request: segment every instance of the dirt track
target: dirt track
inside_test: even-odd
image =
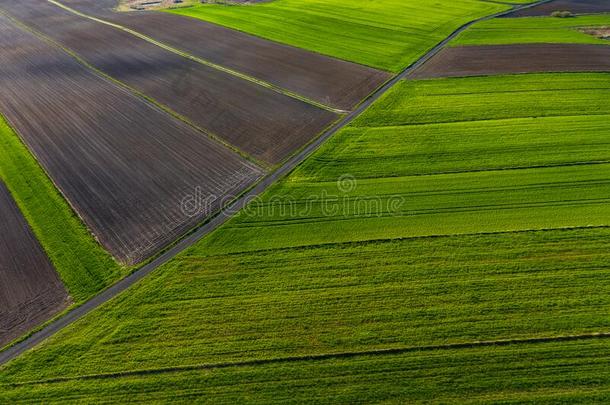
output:
[[[263,161],[273,164],[280,162],[310,140],[337,118],[335,114],[231,75],[187,59],[118,29],[75,15],[45,1],[35,0],[23,0],[16,3],[6,0],[0,0],[0,7],[18,20],[53,39],[64,47],[73,51],[94,67],[169,108],[241,150]]]
[[[205,199],[213,195],[219,198],[239,192],[258,178],[262,172],[238,155],[185,124],[89,70],[67,54],[14,25],[0,14],[0,110],[16,130],[69,201],[106,248],[121,261],[132,264],[141,261],[172,241],[200,222],[222,204],[218,199],[207,204]],[[182,202],[188,197],[201,208],[195,212],[183,210]]]
[[[463,47],[445,48],[429,61],[411,74],[409,78],[416,79],[445,77],[450,77],[541,72],[581,72],[610,71],[610,46],[604,45],[574,44],[526,44],[518,45],[470,46]]]
[[[0,179],[0,348],[6,344],[57,313],[68,306],[69,302],[68,294],[49,260],[3,182]]]
[[[351,109],[365,97],[390,78],[390,74],[356,64],[336,59],[293,47],[266,40],[234,30],[192,18],[161,12],[142,12],[116,13],[111,10],[116,4],[116,0],[61,0],[62,3],[79,11],[129,28],[162,42],[209,61],[249,75],[302,95],[321,103],[340,109]]]
[[[508,15],[504,17],[546,16],[550,16],[553,11],[570,11],[575,14],[586,14],[610,12],[610,0],[556,0],[548,3],[542,4],[532,8],[524,9]]]

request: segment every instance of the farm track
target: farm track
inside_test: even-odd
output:
[[[49,259],[37,240],[4,183],[0,179],[0,337],[0,348],[6,344],[67,307],[69,303],[68,294]]]
[[[444,48],[451,41],[461,33],[475,23],[498,17],[520,9],[524,9],[548,2],[550,0],[542,0],[532,4],[516,6],[511,10],[479,18],[463,25],[392,79],[379,88],[353,111],[331,127],[315,140],[307,145],[298,153],[286,161],[276,170],[264,178],[253,187],[212,218],[205,224],[188,236],[178,242],[166,251],[133,273],[107,289],[77,308],[51,323],[42,329],[0,353],[0,365],[4,364],[15,358],[26,351],[31,349],[43,341],[120,294],[172,259],[229,220],[237,212],[246,206],[252,199],[261,194],[271,185],[283,178],[320,147],[326,140],[349,124],[398,83],[404,79],[413,71],[425,63]]]
[[[124,31],[74,14],[46,1],[26,0],[15,4],[2,0],[0,6],[6,14],[66,49],[75,53],[88,64],[106,75],[155,101],[210,135],[214,139],[220,139],[238,150],[272,166],[281,162],[312,139],[337,119],[338,115],[320,108],[183,57]]]
[[[194,129],[90,70],[62,51],[51,46],[32,34],[20,29],[0,14],[0,56],[4,62],[0,67],[0,110],[18,133],[57,186],[98,239],[116,258],[125,263],[134,264],[142,261],[186,232],[222,206],[222,198],[238,194],[263,174],[259,168]],[[183,210],[182,201],[189,195],[202,200],[210,195],[217,197],[191,215]]]
[[[174,14],[157,12],[138,12],[120,13],[112,11],[117,2],[110,0],[94,2],[78,0],[66,0],[57,3],[89,16],[120,26],[194,56],[205,63],[215,64],[218,68],[225,68],[240,76],[247,75],[253,81],[275,87],[279,92],[288,93],[294,97],[304,96],[316,104],[342,110],[350,110],[392,76],[388,73],[364,66],[263,39],[234,30],[199,20]]]
[[[511,74],[521,73],[564,72],[597,72],[610,71],[610,46],[601,44],[516,44],[514,45],[493,45],[465,46],[445,48],[427,63],[412,73],[409,77],[415,79]]]

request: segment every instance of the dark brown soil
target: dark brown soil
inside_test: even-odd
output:
[[[68,306],[69,302],[68,294],[46,254],[33,234],[28,224],[11,196],[4,183],[0,180],[0,348],[19,336],[47,320]]]
[[[425,78],[467,76],[543,72],[587,72],[610,71],[610,46],[604,45],[580,44],[524,44],[520,45],[475,46],[445,48],[429,61],[412,73],[409,77],[418,79]]]
[[[121,30],[75,15],[45,1],[25,0],[16,3],[0,0],[0,6],[19,20],[77,53],[87,62],[101,71],[162,104],[241,150],[259,159],[272,164],[279,163],[313,138],[337,118],[335,114],[239,78],[182,57]]]
[[[512,13],[505,17],[545,16],[550,16],[555,11],[569,11],[575,14],[586,14],[610,12],[610,0],[556,0],[538,6],[525,9]]]
[[[117,3],[113,0],[62,0],[63,3],[80,11],[127,27],[167,44],[212,62],[249,75],[302,95],[319,102],[339,109],[351,109],[389,78],[390,74],[370,68],[273,42],[192,18],[160,12],[146,12],[116,13],[111,10]]]
[[[219,208],[223,198],[241,191],[261,175],[261,171],[235,153],[108,80],[98,76],[61,50],[18,28],[0,14],[0,111],[9,121],[101,243],[122,262],[133,264],[148,257],[206,218],[211,210]]]

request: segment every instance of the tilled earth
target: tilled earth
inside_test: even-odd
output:
[[[544,72],[599,72],[610,71],[610,46],[590,44],[523,44],[517,45],[469,46],[445,48],[430,60],[412,73],[409,77],[414,79],[487,75]]]
[[[4,183],[0,180],[0,348],[19,336],[57,313],[68,306],[69,302],[68,294],[46,254],[43,250],[9,192]]]
[[[575,14],[585,14],[610,12],[610,0],[556,0],[538,6],[525,9],[512,13],[505,17],[545,16],[549,16],[555,11],[569,11]]]
[[[63,47],[77,53],[83,60],[104,73],[162,104],[208,132],[246,153],[269,164],[279,163],[319,134],[325,128],[337,119],[337,115],[309,104],[180,56],[119,29],[75,15],[48,2],[36,0],[23,0],[17,3],[0,0],[0,7],[22,23],[55,41]]]
[[[0,111],[21,137],[71,204],[103,245],[120,261],[131,264],[144,260],[203,220],[231,196],[240,192],[263,174],[259,168],[207,136],[92,71],[58,48],[52,46],[0,16]]]
[[[330,106],[341,109],[351,109],[383,83],[391,77],[389,73],[274,42],[192,18],[161,12],[139,12],[119,13],[112,11],[116,4],[115,0],[62,0],[62,3],[79,11],[129,28],[162,42],[214,63],[252,76]]]

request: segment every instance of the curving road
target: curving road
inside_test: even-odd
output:
[[[247,192],[233,202],[205,224],[150,262],[128,276],[65,315],[49,324],[25,339],[0,353],[0,366],[15,358],[24,352],[33,348],[40,343],[123,292],[155,270],[169,261],[202,238],[222,225],[237,212],[246,206],[249,201],[260,195],[271,185],[285,176],[314,152],[331,136],[349,124],[372,104],[386,93],[396,84],[435,55],[449,43],[454,38],[473,24],[508,14],[518,10],[533,7],[553,0],[543,0],[525,5],[517,5],[506,11],[483,17],[472,21],[462,26],[416,61],[372,94],[354,110],[333,126],[276,170],[268,175]]]

